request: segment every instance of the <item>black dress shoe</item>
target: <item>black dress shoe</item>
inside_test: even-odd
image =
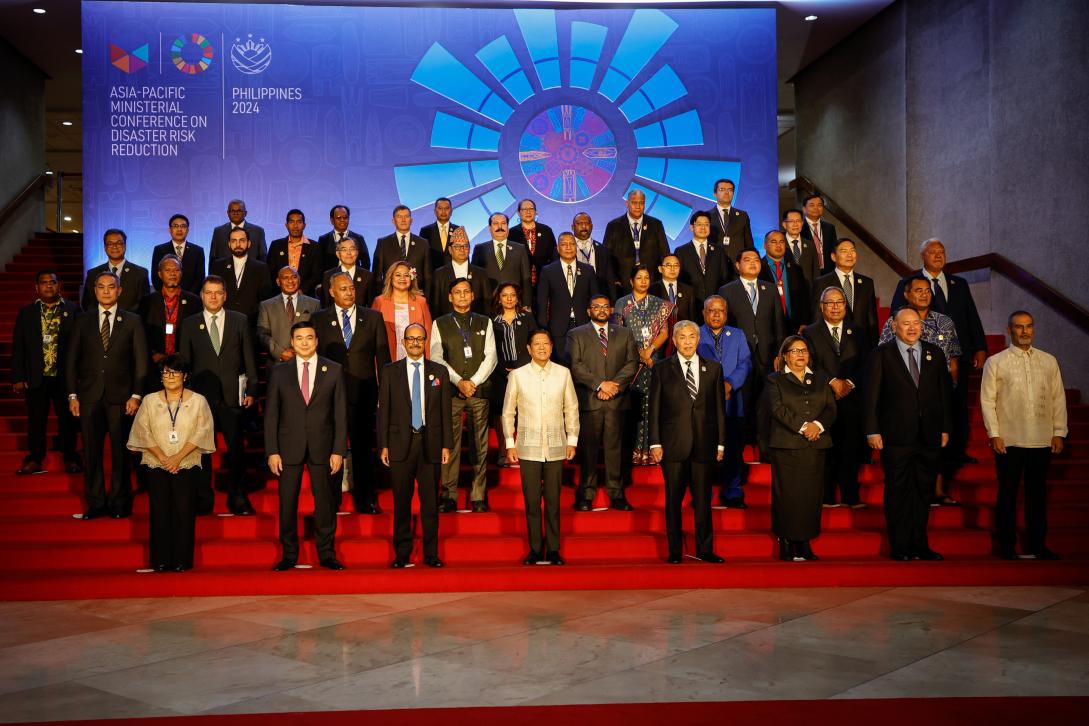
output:
[[[1040,549],[1033,551],[1033,555],[1039,560],[1045,560],[1052,561],[1059,560],[1059,556],[1054,552],[1045,547]]]
[[[152,569],[157,573],[163,573],[170,569],[168,565],[164,564],[155,565]]]
[[[592,505],[588,500],[582,499],[583,500],[578,500],[574,503],[573,507],[575,511],[588,512],[592,510]]]
[[[793,560],[793,548],[791,542],[785,539],[779,539],[779,556],[780,560],[789,562]]]
[[[960,457],[959,462],[963,464],[978,464],[979,462],[978,458],[966,454]]]
[[[327,558],[319,561],[320,566],[332,570],[345,570],[346,566],[334,558]]]
[[[529,553],[523,561],[523,565],[535,565],[542,560],[541,554],[535,551],[530,551]]]
[[[894,561],[906,562],[910,562],[912,559],[911,555],[895,553],[897,554],[890,554],[890,558]]]
[[[747,506],[742,497],[735,497],[724,500],[723,505],[728,508],[741,509],[747,509]]]
[[[716,564],[725,563],[725,559],[713,552],[709,552],[697,555],[697,559],[707,563]]]
[[[367,504],[363,504],[356,507],[356,512],[360,514],[369,515],[378,515],[382,514],[382,510],[377,503],[369,503]]]
[[[808,541],[798,543],[797,548],[798,555],[807,561],[817,561],[820,559],[813,551]]]
[[[457,503],[455,500],[448,498],[443,498],[438,507],[438,511],[441,513],[453,513],[457,511]]]
[[[565,565],[565,561],[563,559],[560,555],[558,551],[549,551],[546,556],[546,560],[552,565],[558,565],[560,566]]]
[[[404,569],[408,563],[408,560],[397,557],[390,565],[391,569]]]
[[[622,497],[615,498],[610,501],[610,508],[615,510],[624,511],[633,511],[632,505],[627,501],[625,497],[621,496]]]
[[[280,572],[290,570],[294,568],[296,564],[296,561],[287,559],[286,558],[281,560],[272,568],[274,572],[275,571]]]
[[[65,469],[66,473],[71,474],[78,474],[83,472],[83,467],[81,461],[72,460],[65,463]]]
[[[943,556],[935,551],[928,548],[926,549],[920,550],[915,553],[915,558],[926,561],[939,561],[944,560]]]
[[[127,518],[131,516],[131,510],[125,509],[119,510],[112,510],[110,513],[111,518],[120,519]]]
[[[109,512],[106,508],[102,507],[88,509],[83,514],[80,519],[90,520],[108,516]]]
[[[472,513],[480,513],[489,512],[490,508],[486,501],[481,500],[479,501],[472,501]]]
[[[238,516],[254,515],[255,511],[252,506],[247,496],[243,495],[230,502],[228,508],[230,512]]]
[[[1011,549],[1008,550],[1004,549],[999,551],[999,557],[1004,560],[1018,560],[1019,558],[1015,550]]]
[[[436,568],[442,568],[445,566],[442,560],[436,556],[424,556],[424,564],[429,567]]]
[[[174,572],[178,573],[182,573],[187,571],[191,569],[190,565],[179,564],[172,568]]]
[[[34,460],[26,459],[20,468],[15,471],[15,474],[21,476],[45,473],[46,470],[41,466],[40,462]]]
[[[669,555],[667,559],[668,564],[678,565],[682,563],[682,555]]]

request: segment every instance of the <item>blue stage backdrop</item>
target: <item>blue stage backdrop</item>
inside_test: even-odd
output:
[[[777,225],[776,56],[773,9],[481,9],[104,2],[83,1],[84,222],[87,266],[105,261],[100,235],[109,227],[122,227],[129,235],[129,259],[147,265],[153,245],[168,240],[168,216],[184,212],[191,220],[190,240],[207,246],[232,197],[246,200],[250,220],[265,227],[269,241],[284,235],[285,210],[296,207],[305,211],[311,240],[329,229],[328,210],[336,202],[352,208],[352,227],[372,241],[392,231],[392,208],[401,202],[413,209],[413,230],[433,221],[431,206],[438,195],[454,199],[454,221],[467,226],[474,243],[486,238],[489,213],[514,211],[519,198],[534,198],[542,222],[566,230],[577,210],[591,213],[598,240],[608,220],[623,213],[623,198],[632,187],[646,190],[648,214],[661,218],[675,245],[691,238],[687,222],[692,210],[712,207],[712,181],[723,176],[737,181],[736,205],[749,211],[756,236]]]

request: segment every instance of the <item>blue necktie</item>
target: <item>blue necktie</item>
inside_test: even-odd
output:
[[[418,430],[422,427],[422,395],[420,367],[420,362],[411,363],[414,367],[411,397],[412,419],[412,428]]]
[[[343,334],[345,346],[349,347],[351,343],[353,332],[351,325],[351,321],[347,310],[343,310]]]

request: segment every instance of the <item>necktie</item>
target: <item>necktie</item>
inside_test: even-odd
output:
[[[675,305],[676,301],[675,288],[673,283],[670,283],[668,287],[668,291],[670,302]]]
[[[787,301],[787,296],[788,294],[783,279],[781,266],[782,262],[781,260],[774,261],[776,282],[780,292],[781,307],[785,316],[789,317],[789,311]]]
[[[211,342],[215,353],[218,357],[221,347],[221,340],[220,331],[217,322],[217,315],[213,314],[210,320],[209,333]]]
[[[422,428],[422,392],[420,366],[420,362],[413,362],[414,370],[413,374],[411,395],[412,423],[412,428],[418,430]]]
[[[401,245],[402,258],[407,260],[408,252],[408,246],[407,242],[406,235],[402,234],[400,237]]]
[[[686,382],[689,395],[693,402],[696,398],[698,393],[695,376],[694,376],[691,359],[685,363],[687,367],[686,374]]]
[[[919,386],[920,372],[918,364],[915,357],[915,351],[914,347],[909,347],[907,350],[909,358],[909,371],[916,388]]]
[[[640,225],[638,222],[632,225],[632,229],[633,241],[635,249],[635,261],[638,265],[640,261]]]
[[[817,256],[819,260],[823,260],[823,247],[820,230],[820,221],[812,224],[813,238]]]
[[[109,320],[110,316],[110,311],[103,311],[103,320],[100,329],[100,333],[102,344],[104,351],[108,351],[111,331]]]
[[[182,259],[184,251],[184,245],[180,246],[175,246],[176,255],[179,259],[180,260]]]
[[[310,389],[309,368],[309,362],[304,361],[301,382],[301,390],[302,396],[306,405],[309,405],[311,393]]]
[[[934,307],[940,312],[944,312],[947,305],[947,299],[943,289],[937,277],[932,277],[933,296],[935,304]]]
[[[447,225],[440,225],[440,243],[442,249],[445,253],[448,242],[448,232]]]
[[[706,273],[706,244],[703,242],[701,242],[698,247],[699,262],[700,264],[701,272]]]
[[[608,344],[608,339],[606,331],[606,328],[602,327],[603,328],[599,328],[599,338],[602,348],[602,354],[607,356]]]
[[[851,275],[844,275],[842,279],[842,285],[847,304],[849,309],[853,311],[854,295],[853,287]]]
[[[350,317],[347,310],[342,311],[342,321],[343,335],[346,348],[350,346],[353,334]]]
[[[758,305],[757,294],[755,283],[749,282],[747,284],[749,291],[749,297],[754,316],[756,313]]]
[[[505,247],[502,243],[496,246],[496,255],[497,263],[499,270],[502,270],[505,262]]]
[[[573,299],[575,287],[575,278],[573,272],[573,266],[569,264],[566,265],[567,273],[567,283],[569,294]]]
[[[119,267],[111,266],[109,267],[110,271],[114,274],[118,276],[120,276]]]
[[[728,223],[729,209],[723,209],[721,215],[721,225],[724,235],[725,235],[728,229]]]
[[[797,238],[792,241],[792,246],[793,254],[797,263],[801,264],[801,259],[802,253],[799,241]]]
[[[286,299],[286,312],[289,326],[293,323],[295,315],[295,310],[292,297],[288,296]]]
[[[831,332],[835,351],[838,355],[840,353],[840,349],[841,341],[839,331],[839,326],[833,326]]]

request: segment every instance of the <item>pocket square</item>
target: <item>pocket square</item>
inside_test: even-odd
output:
[[[431,381],[431,386],[434,387],[439,387],[441,384],[441,380],[436,378]]]

